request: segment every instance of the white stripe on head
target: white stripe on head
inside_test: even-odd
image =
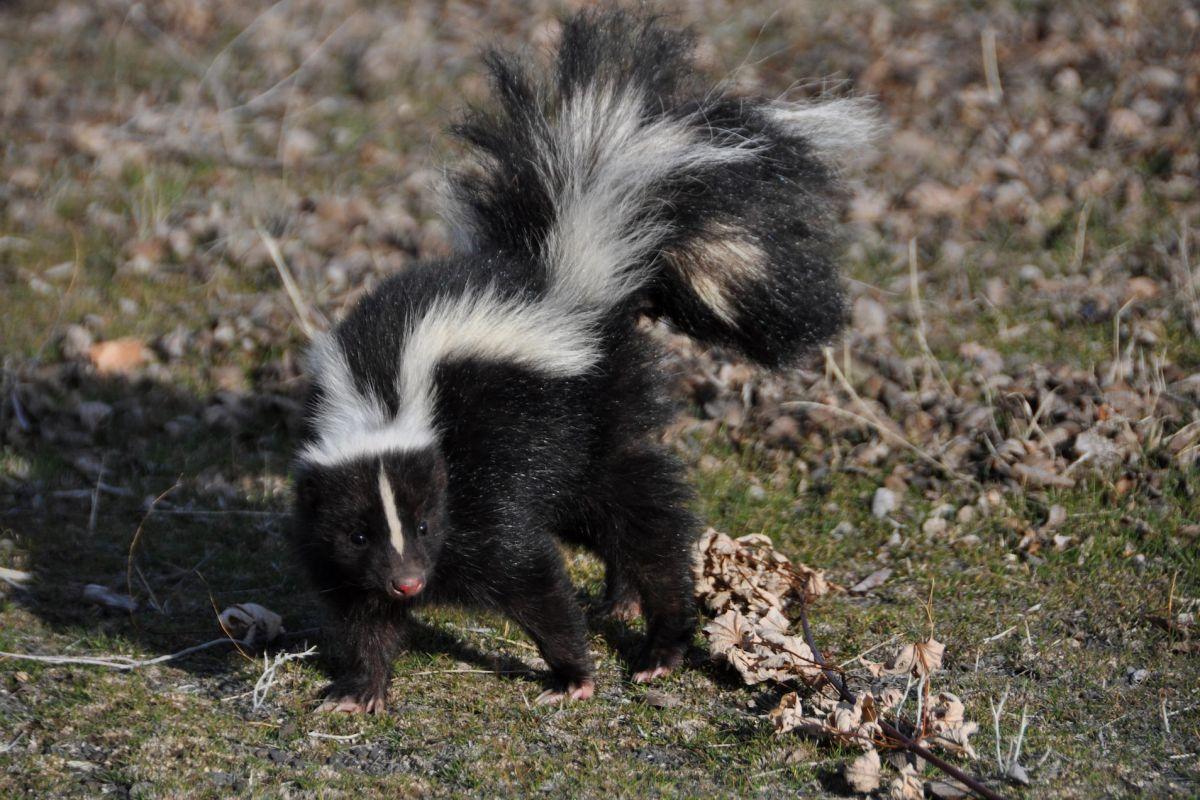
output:
[[[394,494],[382,462],[381,461],[378,477],[378,486],[389,531],[390,542],[398,556],[403,556],[405,544],[402,526],[396,506]]]

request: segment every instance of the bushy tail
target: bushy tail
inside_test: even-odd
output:
[[[535,258],[545,267],[548,294],[566,307],[620,314],[648,310],[701,341],[731,345],[759,362],[776,367],[835,333],[844,318],[844,300],[835,266],[839,159],[868,144],[876,125],[869,103],[848,99],[809,106],[740,96],[698,85],[691,62],[691,35],[661,27],[654,18],[608,10],[581,13],[566,21],[552,79],[535,82],[517,57],[493,53],[488,56],[497,102],[495,110],[475,111],[454,130],[476,150],[476,164],[453,178],[451,220],[468,248],[500,250]]]

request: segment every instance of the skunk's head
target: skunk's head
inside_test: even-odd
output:
[[[434,446],[418,450],[371,456],[330,465],[300,462],[296,474],[297,513],[295,523],[298,548],[323,590],[353,590],[377,593],[400,603],[418,598],[428,582],[446,536],[446,470],[444,460]]]

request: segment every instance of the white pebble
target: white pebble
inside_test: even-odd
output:
[[[879,487],[872,498],[871,509],[873,515],[878,518],[884,518],[896,508],[897,500],[894,492],[884,487]]]

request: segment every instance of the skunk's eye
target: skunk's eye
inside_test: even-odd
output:
[[[365,534],[356,531],[356,532],[351,533],[350,538],[351,542],[356,546],[365,546],[367,543],[367,538]]]
[[[426,535],[428,532],[428,526],[427,522],[423,521],[418,524],[417,528],[419,535]]]

